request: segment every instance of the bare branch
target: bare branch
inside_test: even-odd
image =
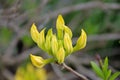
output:
[[[88,80],[87,77],[86,77],[79,73],[74,70],[68,66],[64,63],[61,65],[65,68],[70,71],[81,79],[84,80]]]

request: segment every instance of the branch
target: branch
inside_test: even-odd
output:
[[[43,19],[48,19],[46,18],[51,19],[55,17],[59,14],[62,13],[60,14],[65,14],[76,11],[83,10],[88,10],[96,8],[101,9],[106,11],[107,10],[120,10],[120,4],[116,3],[104,3],[96,1],[97,2],[93,1],[95,2],[91,2],[81,3],[77,5],[69,6],[59,9],[55,11],[49,12],[41,16],[38,16],[34,18],[34,20],[39,21],[39,22],[45,20]]]
[[[86,77],[79,73],[74,70],[68,66],[64,63],[63,64],[62,63],[63,67],[70,71],[81,79],[84,80],[88,80]]]
[[[104,41],[115,40],[119,40],[120,38],[120,34],[118,33],[108,33],[110,34],[105,33],[107,34],[103,34],[93,35],[88,35],[88,41],[87,39],[88,42],[95,41]],[[76,44],[76,42],[78,38],[73,38],[73,44]]]
[[[6,80],[14,80],[14,76],[9,70],[5,69],[2,70],[2,75],[6,78],[8,79]]]

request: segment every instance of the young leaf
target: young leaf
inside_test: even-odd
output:
[[[104,61],[104,64],[102,65],[102,69],[105,76],[105,78],[108,74],[108,58],[106,57]]]
[[[113,71],[109,70],[108,69],[106,76],[106,80],[108,80],[111,75],[111,72]]]
[[[97,75],[103,79],[104,79],[104,76],[102,71],[99,66],[95,63],[91,61],[91,64],[93,69]]]
[[[111,76],[109,80],[115,80],[115,78],[117,78],[120,74],[120,72],[117,72],[115,73]]]

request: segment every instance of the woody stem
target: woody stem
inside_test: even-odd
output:
[[[64,63],[63,64],[62,63],[63,67],[70,71],[74,74],[80,78],[80,80],[88,80],[87,77],[86,77],[83,75],[77,72],[70,67],[68,66]]]

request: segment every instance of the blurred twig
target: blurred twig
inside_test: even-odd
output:
[[[35,19],[37,20],[35,21],[41,21],[48,18],[50,19],[55,17],[59,14],[62,13],[60,14],[65,14],[76,11],[83,10],[89,10],[95,8],[97,8],[105,10],[107,9],[112,10],[120,10],[120,4],[116,3],[107,3],[97,2],[99,1],[95,2],[96,1],[92,2],[82,3],[75,5],[66,7],[59,9],[55,11],[50,12],[41,16],[37,16]]]
[[[89,65],[89,61],[93,60],[92,59],[90,56],[86,56],[82,57],[84,56],[80,57],[77,57],[73,55],[72,55],[66,59],[68,59],[69,62],[70,60],[70,63],[74,65],[75,68],[77,68],[77,71],[83,74],[84,75],[85,75],[91,79],[94,80],[99,80],[96,76],[91,70],[84,67],[83,64],[85,65]],[[86,63],[88,64],[85,64]]]
[[[66,77],[64,77],[61,71],[55,64],[51,64],[52,67],[54,72],[55,72],[55,73],[59,78],[59,80],[66,80]]]
[[[8,80],[14,80],[14,76],[9,70],[5,69],[2,70],[2,75]]]
[[[87,77],[86,77],[79,73],[74,70],[68,66],[64,63],[62,64],[64,68],[70,71],[82,80],[88,80]]]
[[[93,35],[89,35],[88,38],[87,42],[88,40],[88,42],[95,41],[105,41],[112,40],[116,40],[120,39],[120,34],[118,33],[108,33],[110,34],[105,34]],[[73,38],[73,44],[75,44],[75,43],[78,38]]]

